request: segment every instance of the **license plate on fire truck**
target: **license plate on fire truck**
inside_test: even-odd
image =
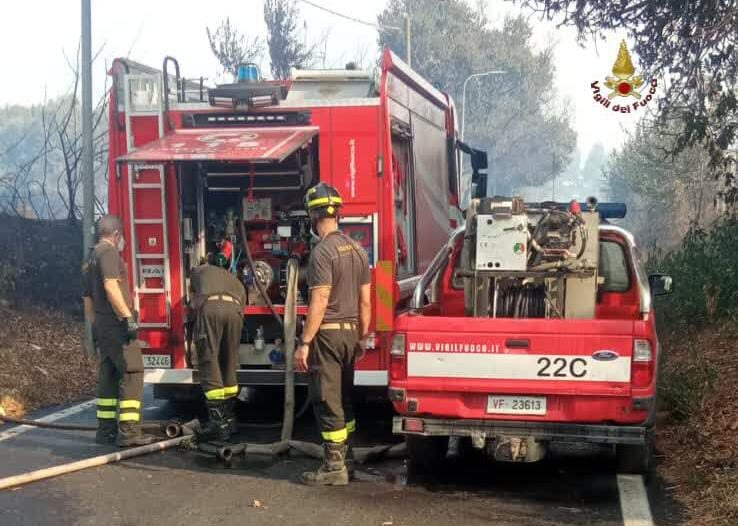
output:
[[[144,354],[143,357],[144,368],[171,368],[171,359],[170,355],[166,355]]]
[[[543,396],[498,395],[489,395],[487,403],[487,412],[494,414],[533,415],[545,415],[547,410],[547,398]]]

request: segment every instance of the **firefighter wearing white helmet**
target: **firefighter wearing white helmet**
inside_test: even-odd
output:
[[[305,202],[314,233],[321,239],[311,252],[308,270],[308,282],[310,289],[310,302],[306,321],[295,357],[296,370],[309,373],[311,397],[318,425],[324,441],[324,462],[317,471],[304,473],[302,479],[307,485],[347,485],[353,470],[353,455],[350,449],[350,438],[356,427],[352,404],[352,397],[355,357],[361,341],[368,334],[370,319],[370,270],[366,253],[358,244],[338,230],[339,211],[343,203],[339,192],[330,185],[320,183],[307,191]]]

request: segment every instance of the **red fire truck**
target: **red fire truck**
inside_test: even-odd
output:
[[[155,384],[155,395],[164,399],[179,396],[198,383],[196,360],[185,323],[190,271],[209,253],[228,245],[234,253],[232,271],[244,282],[248,295],[240,354],[239,384],[246,385],[281,385],[284,380],[284,338],[280,318],[284,312],[287,262],[293,261],[304,270],[312,241],[302,199],[307,188],[322,180],[335,186],[345,198],[340,227],[367,250],[373,271],[373,339],[357,364],[356,385],[387,388],[390,336],[396,314],[406,309],[416,283],[459,219],[458,199],[461,192],[460,145],[456,139],[456,121],[453,102],[387,50],[378,71],[338,70],[294,70],[288,82],[263,81],[254,66],[244,64],[235,83],[207,89],[201,79],[183,79],[177,60],[167,56],[161,72],[120,58],[111,68],[109,211],[124,218],[127,242],[125,254],[144,346],[145,382]],[[297,317],[306,315],[307,290],[299,280]]]
[[[391,352],[390,398],[400,416],[394,418],[394,432],[406,435],[412,461],[420,467],[431,468],[444,457],[449,440],[466,443],[498,460],[528,462],[540,460],[552,442],[584,442],[614,445],[621,470],[641,472],[649,469],[659,355],[652,296],[670,292],[672,278],[658,273],[647,277],[640,263],[632,234],[607,222],[608,217],[624,217],[625,205],[589,203],[589,212],[583,204],[523,203],[516,199],[493,198],[472,201],[465,226],[456,231],[416,287],[411,311],[397,317]]]

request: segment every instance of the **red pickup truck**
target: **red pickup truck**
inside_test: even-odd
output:
[[[621,472],[646,472],[652,459],[652,444],[659,351],[652,297],[671,292],[671,277],[660,274],[647,277],[639,261],[633,235],[620,227],[604,224],[599,226],[598,286],[593,319],[540,319],[470,317],[464,307],[464,288],[458,276],[465,228],[457,229],[417,285],[410,310],[397,318],[391,349],[389,396],[398,414],[393,421],[394,433],[406,435],[411,462],[428,467],[445,456],[450,437],[459,437],[498,460],[531,462],[543,458],[550,442],[561,441],[613,444]]]

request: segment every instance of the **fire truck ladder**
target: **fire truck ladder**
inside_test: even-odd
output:
[[[140,314],[139,326],[143,328],[171,328],[171,292],[169,247],[165,190],[165,172],[164,165],[155,163],[139,164],[130,163],[128,167],[128,190],[130,218],[132,275],[135,308]],[[138,116],[156,116],[158,121],[159,137],[164,136],[164,116],[162,99],[169,95],[164,93],[161,74],[129,74],[125,76],[124,90],[127,148],[129,152],[136,150],[131,119]],[[149,207],[160,202],[161,217],[136,218],[136,203],[145,204]],[[144,302],[146,309],[141,311],[142,297],[162,295],[165,307],[164,319],[153,312],[153,321],[151,310],[154,306],[147,298]],[[163,286],[159,288],[147,286],[147,280],[159,278]],[[152,252],[146,251],[147,246],[152,248]],[[139,240],[145,243],[139,245]]]
[[[128,187],[131,224],[131,249],[134,290],[134,302],[136,310],[140,312],[141,297],[145,295],[163,295],[164,299],[166,312],[165,321],[148,321],[144,319],[140,320],[139,326],[143,328],[170,328],[171,322],[171,293],[169,243],[166,216],[164,165],[141,165],[129,164],[130,175]],[[136,208],[136,202],[143,192],[157,192],[161,208],[162,216],[155,218],[137,218],[135,214]],[[139,238],[156,239],[163,250],[154,253],[139,251]],[[158,182],[139,182],[140,176],[143,170],[158,173],[159,177]],[[145,281],[150,278],[162,278],[163,288],[148,288]],[[150,275],[145,269],[158,269],[158,264],[151,265],[152,260],[162,262],[162,270],[161,275]],[[141,228],[146,228],[145,235],[141,232]],[[151,225],[157,225],[152,230]]]

